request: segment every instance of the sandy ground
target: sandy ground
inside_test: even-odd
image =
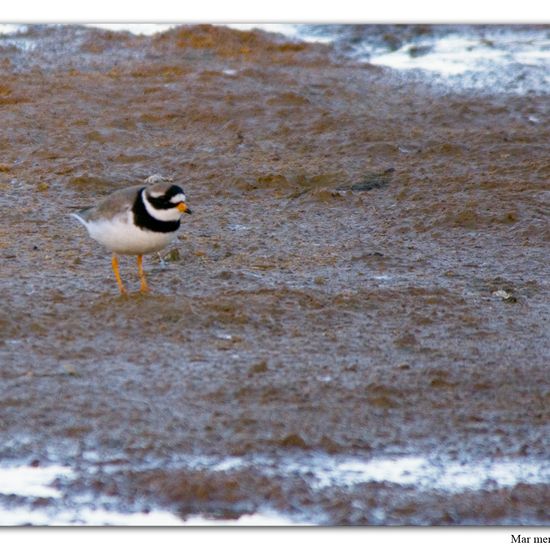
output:
[[[390,71],[337,59],[328,46],[292,44],[274,36],[208,27],[174,30],[151,39],[89,29],[39,27],[28,32],[34,51],[0,44],[0,205],[3,219],[0,228],[0,455],[6,461],[69,464],[79,475],[64,487],[66,494],[114,498],[119,510],[171,509],[181,516],[198,513],[230,518],[267,508],[322,524],[550,524],[548,483],[523,483],[450,493],[384,482],[315,488],[301,475],[268,475],[254,457],[299,461],[315,453],[369,459],[382,456],[430,456],[467,463],[490,459],[549,461],[550,456],[549,309],[549,250],[550,106],[547,95],[516,96],[444,92]],[[122,259],[122,274],[133,294],[119,298],[108,255],[68,214],[153,173],[170,175],[185,188],[194,216],[187,216],[163,270],[155,256],[145,261],[152,294],[140,296],[135,259]],[[246,457],[248,466],[236,470],[186,469],[186,457]],[[5,507],[16,500],[3,496]]]

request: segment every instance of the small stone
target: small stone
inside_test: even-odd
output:
[[[504,301],[509,303],[513,303],[517,302],[517,298],[511,293],[503,289],[499,289],[501,290],[494,291],[492,294],[497,297],[501,298]]]
[[[259,374],[264,373],[268,371],[268,365],[266,360],[263,360],[253,365],[250,369],[250,374]]]
[[[298,434],[292,433],[281,440],[281,446],[286,447],[296,447],[304,449],[308,448],[307,444],[302,437]]]
[[[64,365],[64,369],[68,375],[73,376],[77,376],[78,374],[76,368],[72,365]]]
[[[179,251],[177,248],[173,248],[175,249],[170,250],[164,257],[165,260],[171,262],[177,262],[181,260],[181,256]]]

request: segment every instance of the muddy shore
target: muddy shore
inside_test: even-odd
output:
[[[180,28],[149,38],[82,27],[29,27],[26,49],[0,39],[0,209],[0,457],[4,463],[67,464],[78,474],[69,481],[57,481],[69,501],[85,493],[122,511],[170,510],[184,518],[193,513],[229,519],[268,508],[302,521],[327,525],[412,524],[548,525],[549,477],[503,487],[493,483],[456,492],[383,481],[316,487],[301,473],[268,472],[261,461],[300,463],[314,456],[372,458],[419,456],[469,465],[489,459],[547,463],[550,458],[549,250],[550,106],[548,95],[521,96],[441,91],[405,74],[339,58],[330,46],[289,42],[281,36],[206,26]],[[185,189],[191,209],[175,244],[166,250],[164,268],[154,256],[144,262],[153,293],[141,296],[134,259],[121,260],[122,275],[133,294],[119,298],[108,254],[68,215],[117,189],[156,173],[173,176]],[[188,468],[190,457],[243,460],[241,468]],[[63,506],[42,500],[1,495],[0,505]]]

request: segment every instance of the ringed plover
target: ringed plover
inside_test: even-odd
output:
[[[121,294],[126,294],[126,290],[121,280],[117,255],[136,255],[140,282],[140,290],[145,293],[149,290],[143,269],[143,255],[162,250],[173,240],[179,227],[182,213],[191,214],[191,209],[187,206],[185,193],[181,187],[172,183],[172,179],[154,175],[146,179],[143,185],[137,185],[114,192],[94,206],[70,214],[85,226],[90,236],[112,252],[112,267]]]

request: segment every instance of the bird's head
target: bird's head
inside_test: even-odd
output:
[[[183,213],[192,214],[191,210],[187,205],[184,190],[179,186],[168,181],[159,181],[149,185],[143,190],[142,198],[146,208],[150,215],[159,220],[164,221],[178,221]]]

